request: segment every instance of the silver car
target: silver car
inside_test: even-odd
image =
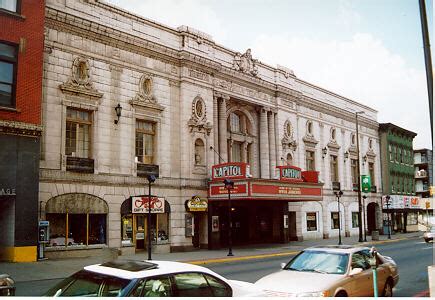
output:
[[[368,247],[342,246],[327,246],[307,248],[296,256],[288,264],[282,264],[282,270],[266,276],[258,280],[255,285],[264,290],[269,296],[297,297],[301,296],[314,297],[321,296],[326,297],[343,296],[366,297],[374,295],[373,280],[373,271],[370,263],[374,261]],[[396,263],[389,257],[376,253],[377,269],[377,284],[378,294],[384,296],[392,296],[394,286],[398,283],[399,277]]]

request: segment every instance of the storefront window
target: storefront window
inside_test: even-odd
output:
[[[352,228],[356,228],[359,227],[358,218],[358,212],[352,212]]]
[[[131,214],[122,216],[122,245],[125,246],[134,245],[134,237],[138,240],[143,240],[146,245],[148,238],[147,234],[148,232],[148,216],[145,212],[145,214],[137,214],[133,215]],[[153,243],[162,244],[169,242],[169,213],[151,213],[151,226],[150,230],[151,234],[151,239]]]
[[[85,245],[106,244],[106,214],[65,214],[49,213],[45,216],[50,223],[50,241],[48,246],[70,246]],[[68,238],[66,238],[66,232],[68,232]]]
[[[315,212],[309,212],[306,214],[307,222],[307,231],[317,231],[317,213]]]
[[[407,225],[417,225],[417,213],[409,212],[411,213],[408,213],[407,221]]]
[[[339,229],[339,213],[337,212],[331,212],[331,229]]]

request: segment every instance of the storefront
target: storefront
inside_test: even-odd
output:
[[[318,173],[314,171],[303,171],[299,168],[291,166],[280,166],[280,179],[253,179],[249,173],[249,166],[245,163],[229,163],[213,166],[212,175],[212,180],[209,184],[209,249],[224,247],[228,244],[228,231],[232,231],[232,241],[234,245],[262,243],[284,243],[293,239],[297,224],[295,215],[289,212],[289,202],[321,201],[323,196],[322,191],[322,185],[318,181]],[[233,186],[229,188],[223,184],[225,179],[233,182]],[[229,224],[230,214],[232,222]]]
[[[386,196],[382,196],[382,204],[383,208],[382,210],[384,214],[383,219],[383,231],[385,235],[388,231],[388,225],[390,221],[391,227],[391,233],[398,232],[418,231],[418,215],[424,206],[419,202],[423,202],[421,198],[414,196],[391,195],[387,206],[387,201]]]
[[[123,202],[121,206],[121,245],[123,253],[133,253],[137,251],[142,251],[147,249],[148,233],[148,226],[150,226],[150,232],[152,244],[155,250],[152,252],[169,252],[169,228],[170,206],[168,202],[164,198],[152,196],[150,200],[147,194],[142,196],[134,196],[130,197]],[[150,219],[148,223],[148,207],[151,206]]]
[[[192,244],[194,248],[207,248],[207,237],[208,203],[207,199],[200,198],[199,196],[194,196],[190,199],[185,201],[186,216],[185,217],[185,237],[192,237]]]

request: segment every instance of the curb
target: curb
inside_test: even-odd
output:
[[[298,254],[301,251],[292,251],[288,252],[281,252],[270,254],[264,254],[244,256],[237,257],[221,258],[214,258],[210,259],[196,260],[183,261],[181,262],[197,265],[203,265],[215,263],[222,263],[236,261],[240,261],[257,259],[261,259],[271,257],[286,256]],[[400,238],[388,240],[366,242],[350,244],[351,245],[357,245],[364,246],[378,244],[392,243],[410,239],[419,238],[416,236],[412,236],[410,237]]]

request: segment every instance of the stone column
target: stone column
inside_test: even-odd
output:
[[[282,165],[281,158],[280,152],[281,154],[281,148],[279,138],[278,121],[278,117],[277,113],[274,113],[273,116],[274,116],[275,134],[275,143],[276,151],[275,149],[276,161],[276,166]]]
[[[216,152],[220,151],[219,150],[219,140],[218,131],[219,133],[218,127],[219,129],[218,120],[218,96],[214,94],[213,101],[213,149],[216,151],[211,150],[213,153],[214,160],[214,164],[220,164],[219,157]]]
[[[219,105],[219,117],[218,115],[219,121],[219,153],[222,159],[222,163],[224,163],[228,162],[227,147],[227,124],[226,107],[226,103],[228,99],[228,97],[223,96],[225,97],[220,98]]]
[[[260,146],[260,178],[266,179],[270,179],[270,170],[269,166],[270,166],[269,148],[268,125],[267,115],[267,111],[264,107],[260,109],[260,140],[259,138]]]
[[[271,110],[269,113],[268,111],[268,128],[269,148],[269,154],[270,178],[274,178],[275,174],[276,164],[276,154],[275,141],[276,143],[275,134],[275,125],[274,114]]]
[[[242,161],[247,163],[250,164],[250,163],[251,162],[247,161],[248,155],[247,156],[248,141],[247,143],[246,141],[242,143],[242,148],[241,159]]]

